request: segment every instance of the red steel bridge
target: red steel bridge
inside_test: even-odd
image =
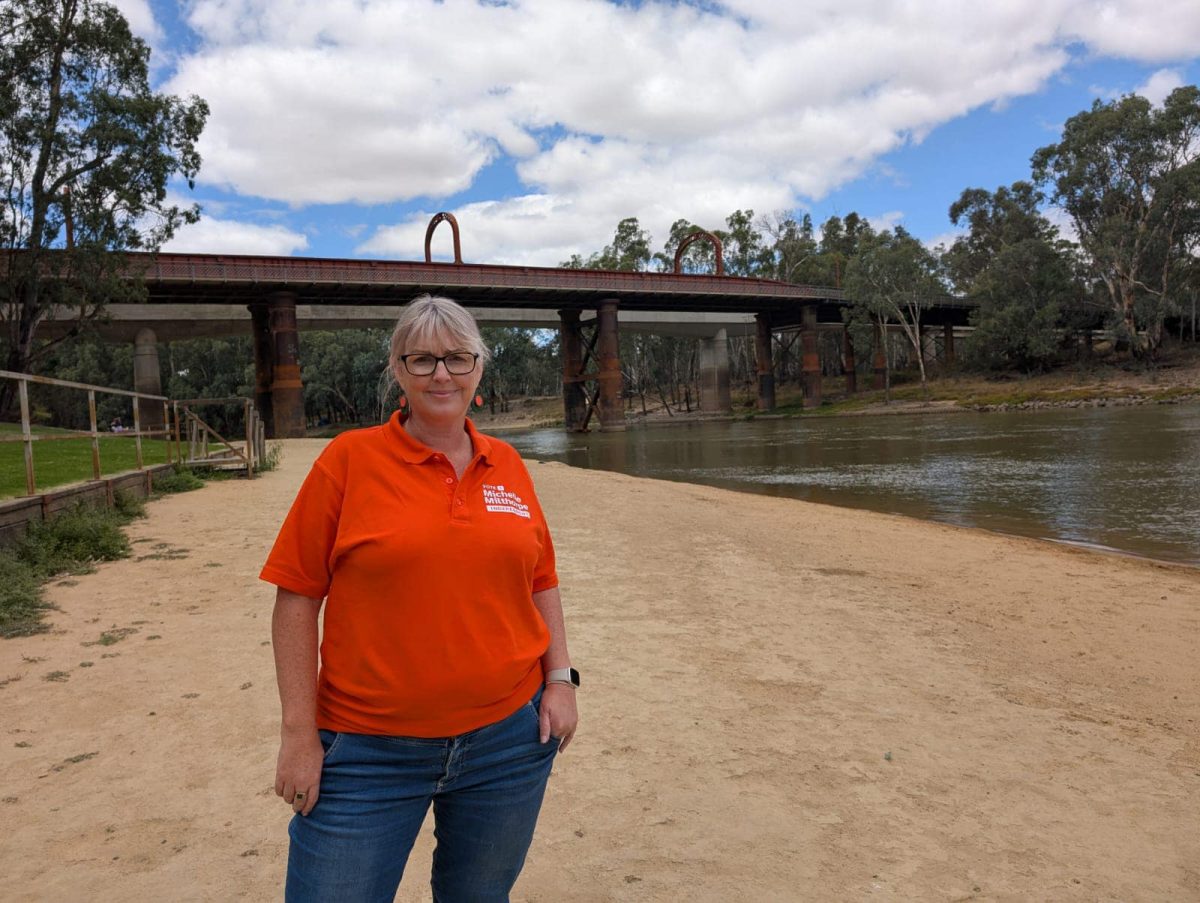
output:
[[[331,306],[395,306],[424,293],[448,296],[472,308],[546,309],[558,313],[563,365],[565,423],[568,430],[586,430],[594,414],[602,429],[621,429],[624,423],[618,337],[620,311],[751,314],[755,315],[759,408],[774,408],[774,379],[771,361],[772,334],[796,330],[801,340],[805,406],[821,403],[821,372],[817,349],[817,329],[842,324],[842,310],[850,303],[840,289],[724,275],[720,241],[709,232],[696,232],[681,244],[672,273],[657,273],[474,264],[462,263],[457,223],[450,214],[437,214],[427,229],[424,262],[197,254],[127,255],[129,272],[143,278],[150,303],[179,305],[182,320],[189,304],[245,305],[251,312],[256,366],[256,401],[271,432],[278,437],[303,435],[305,424],[296,315],[296,304]],[[702,409],[729,410],[728,360],[724,332],[701,344]],[[927,307],[922,327],[942,327],[945,356],[953,359],[953,327],[967,325],[972,304],[947,296]],[[682,252],[695,240],[710,240],[715,250],[716,274],[681,273]],[[445,220],[453,229],[454,263],[432,262],[430,245],[434,229]],[[844,329],[844,365],[852,379],[855,352]],[[882,343],[876,341],[876,377],[882,374]],[[157,366],[139,368],[149,381]],[[153,333],[139,347],[154,344]],[[156,385],[138,388],[156,394]]]

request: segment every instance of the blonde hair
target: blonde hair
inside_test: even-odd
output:
[[[399,364],[401,357],[408,349],[423,345],[422,350],[432,350],[434,341],[443,340],[449,348],[454,346],[479,355],[480,362],[485,363],[490,359],[490,353],[483,341],[478,326],[470,313],[456,302],[448,298],[426,294],[418,297],[403,308],[390,339],[389,366],[394,371]]]
[[[483,340],[478,325],[470,313],[456,302],[449,298],[424,294],[416,298],[403,308],[390,337],[387,371],[381,376],[380,406],[381,421],[386,415],[389,397],[397,386],[395,373],[400,364],[400,357],[411,349],[432,350],[436,344],[443,344],[448,348],[461,349],[478,355],[480,365],[490,360],[491,354]]]

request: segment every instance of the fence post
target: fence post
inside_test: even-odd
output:
[[[36,494],[36,486],[33,465],[31,423],[27,381],[18,379],[18,387],[22,429],[27,488],[27,495],[32,496]]]
[[[133,419],[135,438],[136,470],[143,470],[143,457],[141,439],[140,398],[135,397],[133,404]]]
[[[94,390],[88,390],[88,402],[90,423],[93,469],[94,479],[98,481],[101,479],[101,473],[96,403]]]
[[[253,434],[253,427],[251,419],[251,405],[247,399],[244,403],[245,456],[246,456],[247,479],[253,479],[254,473],[253,446],[252,438]]]
[[[178,403],[172,403],[174,426],[174,439],[176,455],[175,462],[177,466],[182,466],[184,462],[181,441],[181,432]],[[170,435],[167,440],[170,441]]]
[[[164,426],[163,433],[166,455],[166,463],[172,463],[171,422],[169,403],[165,400],[163,403],[163,422]]]

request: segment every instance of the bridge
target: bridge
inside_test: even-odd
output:
[[[279,437],[304,435],[305,424],[298,337],[300,322],[370,322],[368,310],[394,308],[425,292],[452,297],[490,321],[556,327],[560,333],[566,429],[584,431],[595,414],[602,429],[623,429],[622,381],[618,347],[619,318],[661,327],[707,329],[701,347],[701,410],[730,410],[727,334],[755,332],[759,409],[775,407],[771,335],[788,329],[800,332],[805,407],[821,404],[821,374],[816,335],[820,328],[842,328],[842,310],[850,303],[840,289],[724,275],[719,239],[709,233],[695,233],[681,244],[672,273],[628,272],[462,263],[454,217],[441,213],[430,222],[424,262],[200,254],[127,255],[128,272],[139,274],[147,289],[146,313],[175,309],[177,318],[139,328],[135,358],[135,389],[157,395],[159,390],[155,342],[165,329],[189,328],[196,336],[204,318],[193,315],[217,305],[248,311],[256,364],[256,402],[272,435]],[[967,326],[971,304],[948,296],[927,309],[922,327],[942,327],[947,358],[953,358],[954,326]],[[681,254],[696,239],[709,239],[715,246],[716,274],[681,273]],[[440,221],[449,221],[454,231],[455,263],[432,262],[429,239]],[[844,329],[844,364],[852,379],[855,352]],[[881,379],[885,364],[877,335],[875,354],[876,378]]]

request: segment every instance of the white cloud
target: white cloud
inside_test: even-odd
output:
[[[1160,69],[1153,73],[1144,84],[1134,89],[1134,93],[1144,97],[1156,106],[1161,106],[1166,97],[1185,83],[1179,71],[1174,69]]]
[[[138,36],[153,44],[164,36],[153,14],[148,0],[109,0],[121,12],[129,24],[131,31]]]
[[[306,236],[282,226],[263,226],[234,220],[212,218],[205,216],[199,222],[181,227],[172,240],[163,246],[163,251],[179,253],[217,253],[274,256],[288,256],[304,250],[308,243]]]
[[[1074,242],[1078,242],[1078,233],[1073,220],[1066,210],[1060,207],[1051,205],[1043,208],[1042,213],[1052,225],[1056,227],[1060,238]]]
[[[205,96],[213,111],[201,143],[204,181],[297,206],[348,201],[369,204],[419,200],[433,212],[443,199],[470,188],[487,165],[505,154],[515,158],[521,196],[455,207],[476,247],[463,249],[468,259],[555,263],[571,251],[602,246],[613,223],[632,212],[660,238],[678,217],[715,226],[733,208],[792,209],[860,176],[883,155],[980,106],[994,106],[1041,89],[1071,61],[1070,43],[1082,41],[1094,53],[1151,61],[1191,58],[1200,46],[1200,4],[1192,0],[1011,0],[984,5],[946,0],[899,4],[878,0],[816,0],[802,4],[763,0],[727,0],[721,6],[658,2],[626,7],[598,0],[531,0],[499,7],[468,0],[192,0],[188,21],[202,39],[200,50],[180,60],[169,90]],[[375,231],[360,248],[363,253],[420,254],[426,214]]]

